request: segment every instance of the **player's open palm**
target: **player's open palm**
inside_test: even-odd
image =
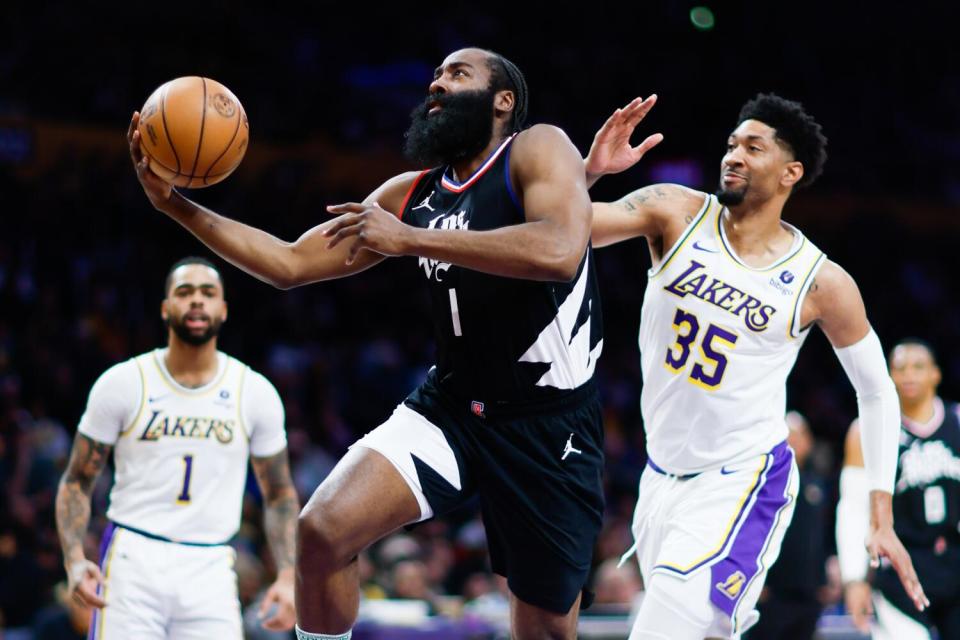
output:
[[[103,582],[103,577],[99,567],[91,561],[83,560],[72,564],[68,573],[68,590],[72,598],[78,603],[86,607],[92,607],[101,608],[106,606],[106,601],[96,593]]]
[[[288,631],[293,628],[296,620],[296,615],[294,595],[294,585],[292,579],[278,578],[270,587],[264,597],[259,609],[259,614],[263,628],[274,631]]]
[[[141,149],[140,134],[138,128],[140,113],[135,111],[128,128],[127,137],[131,159],[135,168],[137,176],[147,196],[155,208],[159,208],[164,203],[169,200],[172,192],[172,185],[162,179],[149,168],[149,160]]]
[[[878,568],[880,557],[888,558],[899,578],[907,594],[913,602],[918,611],[923,611],[930,604],[924,592],[912,563],[910,556],[897,536],[891,526],[877,529],[872,529],[866,541],[866,547],[871,559],[871,566]]]
[[[657,133],[649,136],[638,146],[631,146],[630,139],[635,129],[655,104],[658,97],[654,94],[645,99],[638,97],[622,108],[616,110],[608,119],[596,134],[585,164],[585,170],[588,176],[599,176],[621,172],[633,166],[651,149],[663,140],[663,134]]]

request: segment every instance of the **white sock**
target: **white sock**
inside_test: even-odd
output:
[[[297,640],[351,640],[352,634],[352,629],[342,634],[331,635],[327,634],[313,633],[302,630],[299,626],[295,626],[295,631]]]

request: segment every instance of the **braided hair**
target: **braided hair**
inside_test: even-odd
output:
[[[528,113],[529,100],[528,87],[524,75],[515,64],[503,56],[493,51],[485,50],[488,55],[488,66],[491,72],[490,87],[493,91],[509,90],[515,95],[514,107],[509,124],[511,134],[521,131],[525,126]]]

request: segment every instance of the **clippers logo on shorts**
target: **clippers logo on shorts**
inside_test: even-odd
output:
[[[484,418],[485,416],[484,412],[485,406],[483,402],[475,401],[471,401],[471,412],[475,415],[479,417]]]
[[[721,582],[715,585],[718,590],[731,600],[735,600],[739,596],[745,582],[745,575],[740,571],[736,571]]]

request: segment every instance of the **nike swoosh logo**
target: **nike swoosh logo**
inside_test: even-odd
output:
[[[148,401],[149,403],[153,403],[161,400],[169,396],[171,394],[164,394],[159,396],[153,397],[148,397]]]
[[[719,251],[715,249],[711,249],[707,247],[701,246],[697,240],[692,245],[694,249],[706,252],[713,253],[718,253]]]
[[[722,475],[729,475],[737,472],[737,470],[736,469],[728,471],[725,467],[721,467],[720,471]]]

